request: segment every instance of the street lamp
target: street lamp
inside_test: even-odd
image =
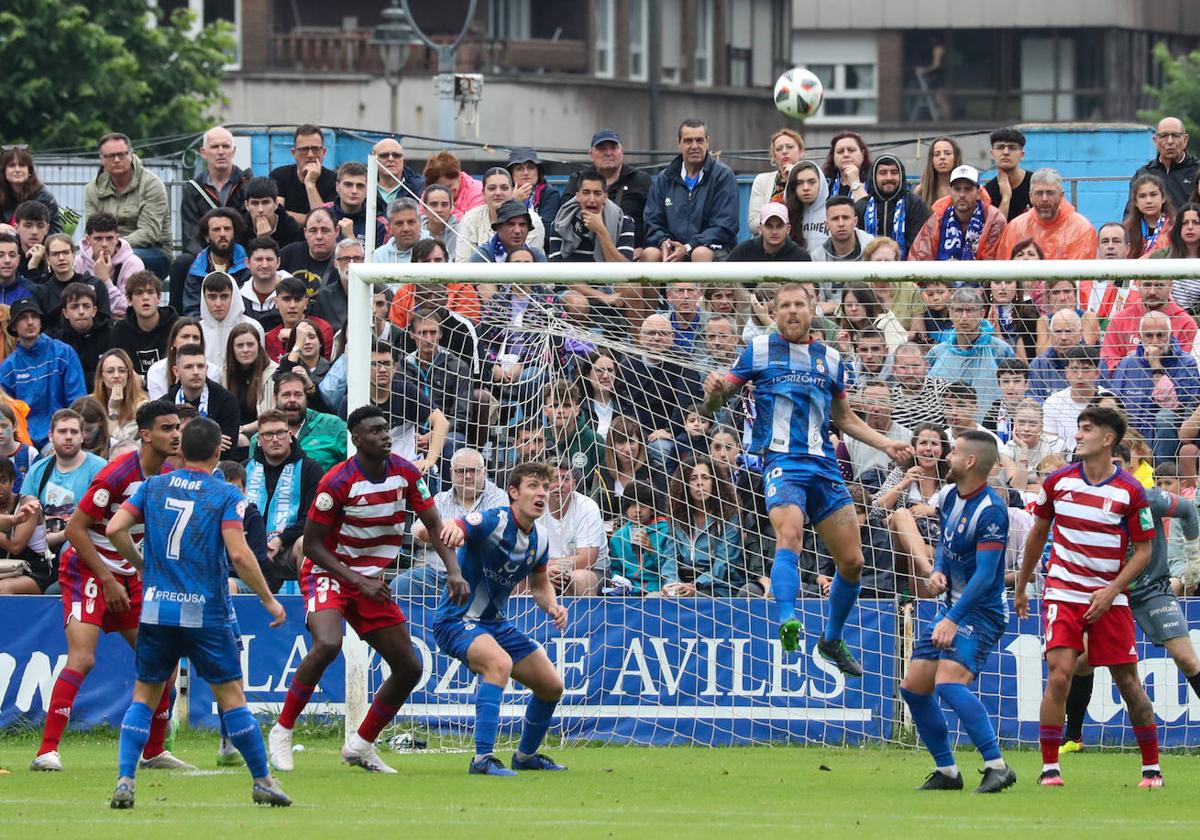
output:
[[[401,7],[396,0],[391,0],[391,5],[382,10],[380,23],[374,30],[371,43],[380,49],[383,58],[385,78],[390,89],[390,130],[394,134],[398,132],[398,89],[404,67],[411,47],[421,43],[411,22],[407,6]]]
[[[470,0],[465,22],[457,37],[448,44],[440,44],[431,40],[413,21],[407,0],[400,0],[403,6],[402,13],[419,40],[437,55],[437,74],[434,79],[439,105],[438,131],[443,148],[448,148],[452,145],[455,135],[455,54],[475,17],[477,0]],[[394,7],[397,0],[392,0]]]

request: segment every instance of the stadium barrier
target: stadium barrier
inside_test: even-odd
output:
[[[527,597],[512,601],[518,625],[544,645],[567,683],[554,731],[569,740],[662,745],[809,742],[833,744],[898,740],[904,725],[896,699],[901,660],[912,630],[891,601],[863,601],[850,621],[847,642],[859,654],[868,675],[861,682],[846,681],[812,650],[822,623],[821,601],[802,603],[806,642],[804,655],[784,657],[774,635],[769,601],[728,599],[567,599],[571,617],[566,634],[557,633]],[[44,720],[53,683],[67,660],[58,598],[4,595],[0,607],[9,629],[0,647],[0,728]],[[1038,620],[1014,617],[979,680],[979,691],[1003,741],[1031,745],[1037,742],[1037,715],[1044,674]],[[234,596],[245,646],[243,657],[247,694],[255,711],[272,714],[281,707],[290,678],[307,649],[302,598],[284,596],[289,621],[278,630],[268,630],[268,617],[252,596]],[[397,725],[456,735],[468,733],[473,713],[474,677],[436,650],[429,628],[435,600],[404,602],[425,674],[409,702],[401,711]],[[1162,745],[1175,748],[1200,746],[1200,703],[1164,650],[1147,645],[1139,633],[1140,669],[1158,718]],[[133,653],[118,636],[102,638],[95,666],[75,706],[72,727],[118,726],[128,704],[133,680]],[[1085,734],[1087,742],[1125,744],[1130,730],[1114,686],[1101,668]],[[342,713],[345,671],[338,666],[329,668],[308,710],[314,715]],[[208,728],[217,726],[211,694],[203,684],[193,683],[188,694],[191,725]],[[510,684],[502,710],[508,735],[525,709],[523,689]],[[1200,599],[1183,599],[1188,624],[1200,624]],[[917,628],[933,614],[933,602],[919,602]],[[373,675],[385,666],[372,659]]]

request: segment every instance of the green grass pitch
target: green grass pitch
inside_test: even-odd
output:
[[[1065,789],[1038,789],[1039,755],[1029,750],[1008,754],[1020,778],[1016,787],[996,796],[974,796],[979,756],[964,751],[957,756],[969,788],[962,792],[915,793],[932,763],[923,751],[888,747],[849,748],[787,747],[717,748],[564,747],[546,751],[572,768],[565,774],[528,773],[514,779],[467,776],[468,755],[439,753],[398,755],[383,747],[380,754],[401,772],[396,775],[370,775],[339,763],[340,740],[321,736],[297,737],[307,750],[296,755],[296,771],[279,776],[296,805],[284,810],[251,805],[249,776],[243,768],[216,770],[216,738],[210,734],[180,733],[174,752],[202,769],[197,774],[144,771],[138,776],[137,805],[133,811],[111,811],[107,804],[115,779],[116,737],[110,732],[93,735],[68,733],[61,751],[67,770],[61,774],[33,774],[27,768],[38,742],[27,734],[0,738],[0,837],[63,840],[106,838],[242,838],[455,837],[667,838],[842,837],[1023,837],[1196,836],[1196,792],[1200,787],[1200,756],[1164,755],[1165,789],[1140,791],[1137,753],[1088,753],[1063,756]]]

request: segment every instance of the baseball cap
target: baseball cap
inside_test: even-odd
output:
[[[950,179],[951,184],[958,180],[968,180],[977,186],[979,183],[979,173],[977,169],[969,165],[964,164],[957,167],[951,172]]]
[[[783,204],[779,202],[768,202],[761,207],[759,215],[760,225],[766,223],[768,219],[773,218],[781,219],[785,224],[789,222],[789,217],[787,207]]]
[[[492,223],[492,228],[496,229],[501,225],[513,219],[523,216],[527,218],[532,226],[532,217],[530,212],[524,203],[515,199],[511,199],[504,202],[497,211],[497,216],[496,221]]]
[[[32,298],[23,298],[11,304],[9,316],[9,322],[7,326],[7,332],[13,336],[17,336],[16,327],[16,323],[21,316],[27,312],[32,312],[38,315],[40,319],[44,317],[43,311],[37,301]]]
[[[610,142],[621,143],[620,135],[615,130],[609,129],[600,129],[591,137],[591,148],[605,142]]]

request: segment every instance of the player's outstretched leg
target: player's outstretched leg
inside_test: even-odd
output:
[[[920,739],[935,761],[935,769],[917,790],[962,790],[963,780],[955,761],[951,747],[947,721],[933,693],[937,661],[930,659],[913,659],[900,689],[901,695],[909,707]]]
[[[1109,669],[1127,708],[1135,737],[1142,757],[1142,777],[1139,788],[1158,788],[1163,786],[1163,779],[1159,763],[1157,729],[1152,705],[1142,686],[1135,662],[1118,665],[1110,665]]]
[[[149,705],[135,700],[128,709],[122,722],[119,739],[118,760],[118,782],[110,803],[113,809],[126,809],[134,807],[134,780],[140,756],[149,737],[153,711]]]
[[[533,770],[562,771],[568,769],[538,751],[549,728],[554,711],[565,689],[562,680],[544,652],[539,648],[514,664],[512,671],[513,677],[533,692],[525,713],[520,741],[511,763],[512,769],[520,771]]]
[[[829,593],[829,617],[817,650],[823,658],[837,665],[842,674],[852,677],[862,677],[863,670],[842,639],[845,624],[858,598],[861,588],[861,571],[864,564],[858,520],[854,507],[847,496],[847,503],[816,523],[816,530],[831,553],[837,568]],[[843,486],[841,492],[846,494]]]
[[[512,672],[512,661],[509,655],[489,633],[477,637],[471,642],[467,652],[467,661],[471,670],[481,676],[476,698],[475,735],[475,756],[468,767],[471,775],[514,776],[516,772],[505,767],[494,753],[499,723],[501,701],[504,688]]]
[[[799,506],[791,504],[773,506],[769,513],[771,523],[776,535],[776,548],[770,574],[772,595],[778,608],[780,627],[779,632],[781,644],[785,652],[798,650],[802,627],[795,614],[800,585],[799,562],[799,552],[802,548],[804,518]]]
[[[382,761],[373,745],[380,733],[393,719],[420,679],[422,666],[414,651],[407,625],[397,624],[366,633],[365,640],[378,651],[389,666],[391,673],[381,686],[357,731],[348,737],[342,749],[342,758],[351,765],[360,767],[370,772],[393,773],[398,772]]]
[[[1012,786],[1017,780],[1015,772],[1002,758],[995,731],[983,705],[975,693],[965,683],[957,682],[940,682],[936,689],[937,696],[955,712],[971,740],[985,761],[984,777],[976,793],[996,793]],[[971,675],[965,669],[961,669],[960,678],[972,679]],[[942,668],[955,668],[954,663],[943,663]]]
[[[324,609],[311,613],[308,617],[307,624],[312,640],[312,646],[298,667],[290,684],[281,714],[269,733],[268,738],[270,764],[277,770],[287,772],[294,768],[292,745],[293,730],[298,717],[309,701],[323,673],[340,653],[342,642],[342,612],[331,609]]]

